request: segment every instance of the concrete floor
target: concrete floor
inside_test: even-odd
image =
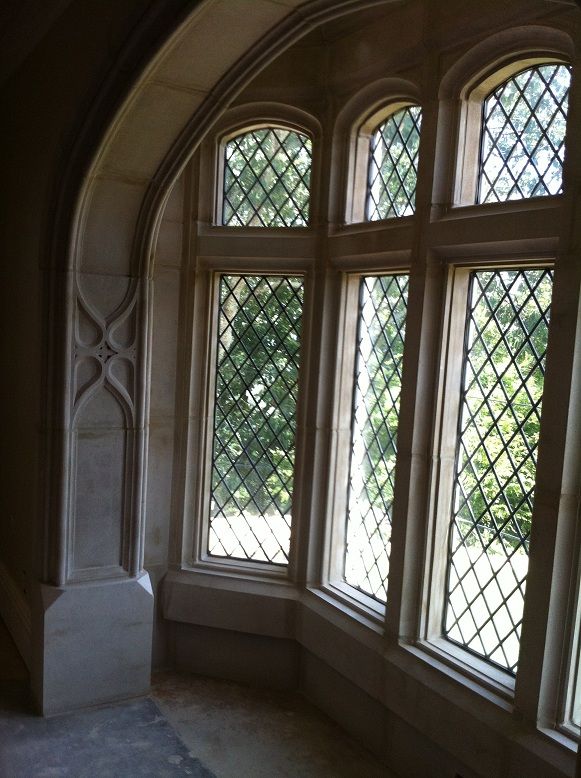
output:
[[[155,675],[152,693],[149,698],[46,720],[33,715],[28,697],[28,673],[4,625],[0,620],[0,772],[3,778],[156,778],[184,775],[223,778],[394,778],[391,774],[329,719],[297,693],[258,690],[229,682],[165,672]]]
[[[229,682],[168,672],[155,675],[152,696],[191,752],[207,767],[220,778],[394,778],[392,774],[354,741],[340,728],[299,694],[290,692],[275,692],[247,687]]]

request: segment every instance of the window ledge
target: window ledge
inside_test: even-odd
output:
[[[194,625],[287,639],[295,639],[298,595],[297,588],[287,581],[273,581],[252,579],[218,573],[214,571],[202,572],[183,569],[168,572],[162,584],[162,611],[164,619]]]
[[[564,748],[573,753],[577,753],[579,745],[577,739],[571,734],[567,734],[563,731],[553,729],[544,727],[539,727],[538,730],[539,735],[548,743]]]
[[[328,621],[339,627],[342,631],[364,643],[368,643],[368,637],[375,646],[377,637],[383,638],[384,633],[383,618],[379,619],[376,614],[372,614],[368,610],[358,606],[356,602],[348,602],[346,598],[337,597],[337,592],[330,587],[308,587],[302,599],[305,606],[314,610]],[[383,650],[383,645],[377,647]]]
[[[570,773],[575,750],[575,740],[561,732],[514,721],[512,702],[505,678],[503,686],[477,677],[473,668],[461,667],[458,661],[453,662],[437,641],[412,645],[391,642],[376,619],[337,599],[336,593],[317,587],[299,588],[289,581],[261,580],[224,573],[184,568],[167,573],[162,590],[163,614],[168,620],[277,638],[296,640],[305,648],[396,714],[416,726],[418,699],[426,711],[435,710],[442,699],[465,718],[466,732],[480,742],[492,761],[504,742],[516,743],[542,765],[555,765],[564,775]],[[393,692],[393,685],[404,681],[413,692],[406,700]],[[429,720],[420,730],[427,734],[431,725]],[[452,747],[453,739],[443,747]]]
[[[188,565],[182,565],[182,570],[207,574],[213,574],[233,579],[262,581],[273,580],[288,582],[288,566],[257,562],[228,558],[212,557],[208,556]]]
[[[343,582],[334,582],[326,585],[322,585],[319,589],[313,589],[310,591],[324,593],[333,605],[341,610],[347,615],[351,615],[357,618],[362,617],[367,621],[378,625],[383,629],[385,618],[385,606],[379,602]]]
[[[557,211],[562,207],[565,194],[555,195],[500,202],[463,205],[455,205],[444,207],[438,212],[436,208],[432,217],[432,222],[445,221],[451,221],[478,216],[510,214],[542,210],[547,211]]]
[[[512,709],[512,702],[514,698],[515,681],[514,677],[492,666],[470,653],[442,638],[438,638],[428,641],[416,641],[415,645],[401,644],[403,649],[409,651],[436,667],[442,672],[497,703],[508,710]],[[504,703],[509,703],[508,708]]]
[[[267,577],[257,574],[251,570],[246,571],[242,574],[236,570],[218,570],[215,566],[207,567],[199,565],[190,567],[184,566],[179,570],[169,571],[165,578],[165,584],[178,584],[184,586],[191,586],[267,596],[273,596],[288,599],[298,599],[298,591],[295,585],[285,577]]]
[[[500,749],[511,742],[524,750],[539,767],[542,775],[545,768],[554,767],[564,775],[570,774],[575,742],[561,733],[551,730],[543,730],[523,721],[515,721],[510,687],[514,679],[499,671],[503,684],[486,683],[443,660],[443,650],[438,652],[433,644],[426,651],[426,645],[389,644],[380,627],[354,610],[339,606],[336,599],[322,589],[310,587],[301,599],[306,613],[316,614],[338,630],[333,633],[310,629],[308,634],[297,634],[299,642],[403,719],[417,727],[418,703],[426,710],[434,710],[444,700],[465,721],[466,737],[480,746],[491,763],[497,760]],[[393,694],[392,681],[405,678],[413,704]],[[359,655],[365,657],[362,664],[350,665],[346,673],[345,657],[354,657],[352,639],[360,643]],[[453,748],[455,736],[451,735],[445,747]]]
[[[361,233],[384,231],[387,229],[401,229],[408,228],[413,224],[416,217],[414,214],[409,216],[396,217],[380,220],[342,223],[331,227],[330,232],[331,236],[347,235]]]
[[[547,727],[548,728],[540,728],[548,734],[554,734],[568,742],[570,742],[576,745],[580,740],[580,728],[571,722],[569,723],[563,722],[557,728],[557,730]]]
[[[217,224],[199,223],[199,234],[202,236],[246,236],[254,238],[258,236],[265,237],[278,237],[282,236],[289,237],[295,236],[300,237],[314,233],[316,229],[313,225],[292,227],[272,227],[250,226],[232,226]]]
[[[524,721],[515,719],[511,702],[436,657],[435,652],[425,651],[425,644],[417,645],[401,644],[388,649],[385,655],[386,661],[401,669],[413,681],[419,683],[428,692],[446,700],[466,717],[465,734],[472,732],[474,737],[483,730],[487,731],[485,742],[491,744],[497,754],[502,740],[506,740],[507,752],[512,749],[508,742],[517,745],[538,765],[538,775],[554,774],[549,768],[553,768],[563,775],[573,775],[576,745],[573,739],[556,730],[538,727]],[[495,737],[494,732],[499,738],[494,747]]]
[[[353,602],[337,598],[336,593],[316,587],[309,587],[301,590],[288,579],[267,579],[247,574],[243,576],[232,572],[183,566],[180,570],[172,570],[166,574],[163,584],[163,612],[166,619],[227,629],[231,629],[233,618],[239,631],[256,632],[278,636],[282,629],[285,637],[297,637],[293,616],[289,610],[301,606],[317,614],[349,636],[362,644],[375,648],[380,655],[383,651],[384,630],[382,618]],[[265,629],[263,625],[268,612],[270,621],[269,629]],[[196,589],[204,591],[204,596],[196,598],[194,594]]]

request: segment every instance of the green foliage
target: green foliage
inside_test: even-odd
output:
[[[345,581],[381,601],[386,602],[391,530],[391,513],[393,501],[399,404],[407,306],[408,274],[361,278],[359,317],[350,472],[349,507],[347,523],[347,548],[345,562]]]
[[[306,135],[278,128],[264,128],[246,133],[231,140],[225,148],[223,223],[230,226],[250,226],[273,227],[304,226],[308,223],[312,148],[312,142]]]
[[[353,448],[360,448],[361,453],[352,457],[352,482],[357,472],[359,478],[363,476],[362,492],[356,498],[365,498],[368,503],[380,507],[384,513],[389,514],[393,495],[399,403],[407,305],[407,275],[370,277],[362,279],[357,369],[357,384],[353,430]]]
[[[463,540],[469,544],[483,543],[492,552],[522,547],[528,551],[543,387],[545,357],[552,286],[551,271],[543,269],[522,270],[484,271],[473,274],[462,407],[455,515]]]
[[[480,202],[496,202],[559,193],[562,187],[562,170],[570,78],[570,68],[564,65],[549,64],[525,70],[500,85],[484,102],[483,111],[482,164],[478,198]]]
[[[377,128],[371,139],[368,179],[369,181],[367,203],[368,219],[372,221],[414,214],[421,122],[421,109],[417,106],[411,106],[396,112]]]
[[[465,545],[483,544],[492,553],[528,547],[532,507],[552,282],[551,271],[544,269],[478,271],[472,275],[460,428],[460,444],[455,504],[455,522]],[[213,515],[290,513],[292,495],[303,290],[303,280],[297,277],[228,275],[221,278],[212,491]],[[378,532],[386,548],[389,542],[389,519],[393,494],[407,292],[406,276],[388,276],[363,279],[357,383],[353,428],[350,513],[358,517],[369,538]]]
[[[296,409],[303,296],[303,280],[297,277],[255,276],[222,276],[220,287],[219,344],[217,366],[212,499],[215,504],[214,513],[234,514],[246,511],[264,514],[274,511],[283,515],[290,511],[296,427]]]

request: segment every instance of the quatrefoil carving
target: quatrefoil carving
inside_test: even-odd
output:
[[[74,356],[75,368],[74,411],[76,416],[78,411],[101,386],[107,384],[123,397],[129,409],[133,411],[135,391],[135,371],[136,347],[134,339],[137,289],[134,285],[122,304],[111,316],[103,317],[86,298],[81,289],[77,286],[77,315],[75,331]]]
[[[118,352],[114,351],[106,341],[102,341],[96,349],[95,352],[96,355],[102,363],[108,362],[107,361]]]

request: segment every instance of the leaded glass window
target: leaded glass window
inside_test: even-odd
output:
[[[415,202],[421,122],[421,109],[417,106],[409,106],[394,113],[376,129],[371,138],[368,174],[367,207],[367,220],[372,221],[411,215],[415,212]]]
[[[471,274],[466,325],[455,484],[449,542],[448,571],[444,631],[448,638],[511,673],[516,671],[527,574],[529,545],[552,286],[552,271],[545,268],[476,271]]]
[[[272,127],[252,130],[228,141],[225,146],[222,215],[222,224],[229,226],[275,227],[302,227],[308,225],[309,215],[312,145],[309,137],[299,132]]]
[[[296,417],[304,286],[302,277],[265,275],[224,275],[220,277],[215,399],[208,550],[210,555],[286,565],[289,551],[295,450]]]
[[[347,583],[382,602],[386,603],[391,531],[391,515],[394,491],[397,434],[408,289],[408,275],[397,275],[365,277],[361,279],[355,369],[355,386],[353,404],[346,547],[344,576]]]
[[[492,92],[484,102],[480,156],[480,170],[477,201],[481,203],[496,202],[557,194],[562,191],[562,174],[570,77],[570,67],[558,64],[547,64],[525,70],[505,82]]]

